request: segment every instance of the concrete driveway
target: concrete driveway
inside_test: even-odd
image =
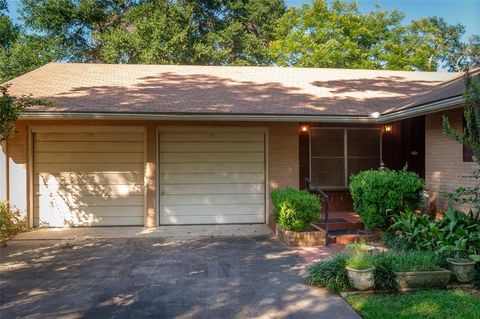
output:
[[[80,240],[23,240],[10,242],[9,246],[0,250],[0,308],[1,318],[147,318],[304,318],[360,318],[340,297],[306,285],[302,276],[304,269],[297,255],[277,240],[267,236],[254,237],[224,237],[177,241],[158,238],[115,238]]]

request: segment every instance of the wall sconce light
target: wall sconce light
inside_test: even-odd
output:
[[[385,125],[384,128],[384,132],[389,133],[392,131],[392,126],[390,125]]]
[[[300,132],[305,134],[308,133],[309,129],[309,126],[307,125],[301,125],[300,128]]]

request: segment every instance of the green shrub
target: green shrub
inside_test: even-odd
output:
[[[348,254],[336,254],[331,257],[317,262],[307,270],[309,274],[307,280],[308,284],[315,286],[323,287],[336,292],[349,289],[352,287],[348,275],[346,268],[345,268],[350,257]]]
[[[274,208],[274,219],[283,229],[295,231],[305,231],[310,229],[311,227],[310,223],[320,220],[320,212],[321,206],[318,197],[305,190],[299,190],[291,188],[283,188],[281,189],[276,189],[271,192],[271,197]]]
[[[26,231],[27,227],[26,216],[19,210],[5,201],[0,201],[0,245],[5,246],[7,241],[19,233]]]
[[[384,229],[390,225],[392,214],[397,212],[415,209],[422,200],[422,193],[424,189],[424,181],[416,174],[405,170],[397,171],[390,170],[386,171],[366,170],[350,177],[350,186],[349,186],[353,201],[355,211],[359,214],[362,221],[366,226],[372,229],[376,228],[380,228]]]

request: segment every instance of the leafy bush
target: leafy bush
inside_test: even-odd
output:
[[[396,217],[394,223],[389,229],[389,234],[383,236],[384,243],[390,248],[401,249],[403,243],[403,249],[411,249],[435,251],[441,254],[445,257],[454,257],[459,258],[466,257],[480,253],[480,223],[477,215],[467,214],[450,207],[447,212],[440,220],[433,220],[429,216],[421,214],[417,214],[411,211],[403,213]]]
[[[0,201],[0,245],[5,246],[7,241],[16,235],[26,230],[27,228],[26,216],[20,211],[5,201]]]
[[[308,284],[315,286],[323,287],[336,292],[349,289],[352,287],[349,279],[347,270],[345,269],[350,257],[348,254],[336,254],[331,257],[320,261],[308,269],[309,274],[307,280]]]
[[[317,196],[312,194],[305,190],[299,190],[291,188],[283,188],[281,189],[276,189],[271,192],[271,197],[274,208],[274,219],[283,229],[295,231],[305,231],[310,229],[311,227],[310,223],[320,220],[320,214],[321,206]]]
[[[415,209],[422,200],[422,193],[424,189],[424,181],[415,173],[404,170],[396,171],[391,170],[385,171],[369,170],[361,172],[356,175],[351,176],[350,183],[350,190],[352,197],[355,211],[359,214],[362,221],[369,228],[384,228],[390,226],[392,213],[402,211]]]

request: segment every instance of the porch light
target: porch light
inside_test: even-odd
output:
[[[385,125],[384,128],[384,132],[388,133],[392,131],[392,126],[390,125]]]
[[[300,131],[303,133],[307,133],[309,130],[309,126],[307,125],[301,125],[300,127]]]

